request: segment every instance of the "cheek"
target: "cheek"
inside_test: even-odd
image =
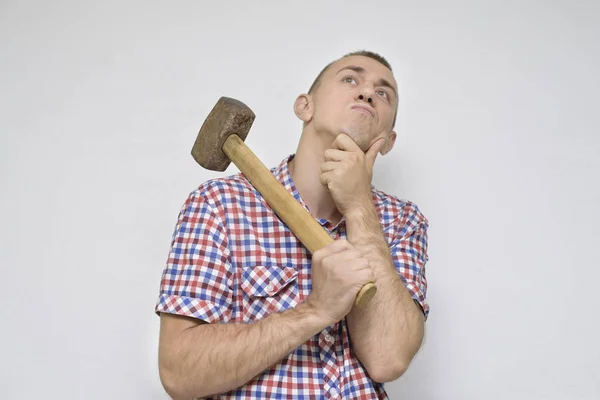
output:
[[[388,105],[382,105],[382,108],[380,122],[383,125],[387,128],[392,126],[395,115],[395,109],[391,107]]]
[[[324,123],[336,120],[339,116],[341,111],[337,102],[333,101],[335,99],[323,98],[317,103],[315,103],[313,118],[317,121]]]

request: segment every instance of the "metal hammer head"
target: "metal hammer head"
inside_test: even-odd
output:
[[[223,145],[228,137],[233,134],[237,135],[244,141],[256,116],[251,109],[243,103],[237,100],[225,97],[221,97],[208,116],[200,129],[193,147],[191,153],[196,162],[206,169],[217,171],[224,171],[229,165],[231,161],[222,149]]]

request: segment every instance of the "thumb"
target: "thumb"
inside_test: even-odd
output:
[[[385,141],[385,139],[384,138],[380,138],[370,146],[366,153],[366,159],[368,160],[369,164],[371,167],[373,166],[378,153]]]

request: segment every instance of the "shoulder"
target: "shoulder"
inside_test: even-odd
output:
[[[261,196],[244,175],[240,172],[228,176],[210,179],[202,183],[189,194],[189,199],[193,199],[193,201],[203,201],[214,207],[225,209],[235,202],[242,202],[246,200],[250,201]],[[286,174],[284,170],[288,160],[292,156],[287,156],[279,165],[269,168],[269,171],[280,181],[284,180]]]
[[[238,173],[230,176],[210,179],[202,183],[189,193],[188,202],[196,203],[200,202],[205,203],[212,207],[219,208],[225,207],[233,202],[237,199],[247,196],[252,192],[253,188],[243,174]]]
[[[387,193],[372,187],[373,198],[381,221],[383,225],[395,225],[396,229],[400,229],[407,232],[415,229],[419,227],[427,229],[429,225],[429,221],[417,204],[410,200],[401,198],[395,195]]]
[[[202,183],[193,190],[189,195],[196,196],[200,196],[205,198],[208,200],[216,200],[225,196],[230,195],[233,193],[242,192],[249,189],[250,185],[246,178],[240,173],[224,177],[210,179]]]

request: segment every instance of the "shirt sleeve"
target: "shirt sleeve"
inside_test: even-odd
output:
[[[400,217],[400,222],[396,225],[399,229],[396,233],[391,246],[391,255],[398,273],[407,288],[413,299],[417,301],[421,307],[426,320],[429,314],[429,306],[426,296],[427,291],[426,264],[429,258],[427,253],[428,247],[428,229],[429,225],[427,220],[415,205],[409,203]]]
[[[179,214],[166,264],[162,274],[159,297],[155,307],[155,313],[169,313],[198,318],[208,323],[221,322],[228,322],[231,317],[232,293],[232,272],[227,245],[226,229],[214,207],[197,192],[193,192],[186,200]]]

